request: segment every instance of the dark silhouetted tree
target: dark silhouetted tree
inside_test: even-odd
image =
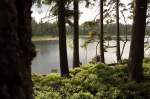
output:
[[[120,48],[120,35],[119,22],[119,0],[116,0],[116,23],[117,29],[116,27],[117,33],[117,43],[116,41],[117,47],[117,53],[116,54],[117,58],[117,62],[120,62],[121,61]]]
[[[66,33],[65,18],[65,0],[58,0],[57,5],[58,3],[58,23],[59,37],[59,44],[60,58],[60,63],[61,75],[64,76],[69,76],[68,61],[67,56],[67,52],[66,37]]]
[[[29,99],[31,99],[30,94],[33,93],[32,90],[31,72],[31,62],[32,60],[35,56],[35,48],[31,41],[32,33],[31,35],[32,30],[31,19],[31,13],[32,1],[30,0],[16,0],[17,16],[18,20],[17,21],[17,33],[19,42],[20,58],[20,62],[22,66],[23,69],[22,70],[24,77],[24,85],[25,91]]]
[[[73,67],[76,68],[74,67],[79,67],[79,9],[78,0],[74,0],[74,31],[73,36],[74,34],[73,39],[73,47],[74,45],[73,52]]]
[[[134,80],[138,82],[144,81],[143,80],[143,71],[142,64],[144,56],[144,42],[145,32],[146,20],[147,4],[147,0],[135,0],[134,3],[135,6],[134,11],[134,19],[132,31],[132,38],[130,50],[129,59],[128,67],[129,77],[130,80]]]
[[[100,61],[101,63],[105,63],[104,52],[104,37],[103,24],[103,0],[100,0]]]
[[[33,99],[32,83],[31,78],[31,61],[35,55],[35,52],[33,44],[31,42],[31,13],[30,9],[32,4],[32,0],[11,0],[7,1],[5,0],[1,0],[0,3],[0,40],[0,47],[1,45],[0,52],[0,74],[1,78],[0,83],[0,97],[4,99]]]

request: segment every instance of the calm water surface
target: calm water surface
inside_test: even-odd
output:
[[[33,60],[32,65],[32,73],[36,73],[45,74],[50,73],[52,69],[58,69],[59,71],[59,47],[58,43],[60,43],[56,40],[57,41],[49,41],[39,42],[35,42],[37,53],[37,55],[35,59]],[[80,47],[80,61],[84,64],[88,63],[92,58],[96,56],[96,47],[97,43],[90,43],[87,47],[87,49],[85,48]],[[116,61],[116,48],[108,48],[106,53],[105,51],[105,59],[106,63],[115,63]],[[72,53],[73,53],[71,41],[69,38],[68,43],[68,58],[69,66],[71,69],[72,65]],[[123,56],[123,58],[128,58],[129,52],[130,42],[127,42]],[[80,39],[80,45],[81,47],[84,43],[86,39]],[[112,45],[112,46],[116,44],[115,41],[110,41],[110,45]],[[121,50],[122,48],[123,43],[121,41]],[[104,43],[107,44],[107,43],[108,42]]]

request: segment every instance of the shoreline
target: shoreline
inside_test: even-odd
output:
[[[42,41],[40,42],[45,41],[58,41],[59,40],[59,36],[55,36],[47,35],[40,36],[41,35],[37,36],[32,36],[32,41],[35,42],[39,42]],[[79,35],[79,37],[84,38],[88,38],[90,36],[88,35]],[[72,35],[67,35],[67,38],[72,38]],[[116,36],[110,36],[114,38]],[[122,34],[121,37],[124,37]],[[130,36],[129,34],[128,37]]]
[[[37,42],[50,41],[58,41],[59,40],[59,36],[51,36],[47,35],[49,36],[45,35],[43,36],[33,36],[32,39],[33,42]],[[78,37],[84,38],[88,38],[90,36],[86,35],[81,35]],[[72,38],[72,36],[71,35],[67,35],[67,38]]]
[[[59,40],[58,36],[33,36],[32,39],[33,42],[39,42],[46,41],[50,41]]]

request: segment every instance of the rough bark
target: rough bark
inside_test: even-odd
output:
[[[100,61],[101,63],[105,63],[104,52],[104,37],[103,24],[103,0],[100,0]]]
[[[68,61],[67,56],[67,52],[66,37],[66,33],[65,18],[65,3],[64,5],[65,1],[66,0],[60,0],[56,3],[58,3],[58,21],[59,35],[59,44],[60,58],[60,65],[61,75],[64,76],[69,76]]]
[[[117,62],[120,62],[121,61],[120,48],[120,37],[119,24],[119,0],[116,0],[116,18],[117,32],[117,42],[116,40],[117,46],[117,53],[116,54],[117,58]]]
[[[18,12],[17,13],[18,20],[16,21],[18,22],[17,25],[17,30],[19,42],[20,62],[23,68],[22,67],[22,71],[24,78],[24,89],[26,93],[27,99],[31,99],[33,98],[31,94],[32,93],[33,93],[32,89],[31,72],[31,62],[35,55],[35,48],[31,41],[32,34],[31,36],[32,29],[30,28],[32,28],[31,23],[31,12],[32,0],[16,0],[17,8]]]
[[[73,40],[73,44],[74,48],[73,49],[73,68],[78,67],[79,67],[79,9],[78,0],[74,0],[74,29]]]
[[[143,69],[142,64],[144,56],[144,42],[145,32],[146,18],[147,4],[147,0],[135,0],[134,14],[134,18],[133,29],[131,45],[130,50],[129,61],[128,66],[129,78],[130,80],[134,80],[138,82],[144,81],[143,80]]]
[[[31,4],[32,1],[26,1],[26,4],[22,0],[15,1],[17,0],[0,0],[0,47],[0,78],[1,76],[0,85],[0,97],[3,99],[33,99],[32,92],[31,74],[30,65],[32,64],[28,64],[26,63],[31,63],[31,59],[29,59],[28,53],[24,54],[24,58],[20,58],[22,57],[22,53],[25,53],[22,47],[26,41],[21,43],[22,38],[24,38],[27,37],[25,35],[27,32],[28,31],[28,34],[31,35],[31,30],[30,33],[27,29],[22,29],[22,31],[19,29],[23,28],[28,25],[29,28],[31,29],[31,25],[28,24],[24,25],[21,26],[21,22],[19,21],[24,20],[25,17],[20,15],[24,13],[31,9],[30,8],[26,6],[29,4]],[[21,33],[22,37],[21,39],[19,36],[19,33]],[[30,58],[33,57],[30,52]],[[28,61],[25,61],[25,58],[28,58]],[[30,14],[27,15],[31,18]],[[27,39],[30,39],[30,37],[25,38]],[[27,21],[30,23],[31,21],[32,20]],[[32,47],[28,45],[28,49],[30,47]],[[17,5],[23,5],[21,6],[17,7],[19,6]],[[30,43],[32,42],[30,41],[29,41]]]

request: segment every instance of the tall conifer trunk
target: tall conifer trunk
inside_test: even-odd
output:
[[[58,21],[59,35],[59,44],[60,58],[60,63],[61,75],[64,76],[69,76],[69,70],[68,65],[67,52],[66,37],[66,33],[65,18],[65,0],[58,0],[57,4],[58,2]]]
[[[105,63],[104,52],[104,37],[103,24],[103,0],[100,0],[100,61],[101,63]]]
[[[25,59],[21,58],[21,53],[25,53],[22,49],[21,44],[21,40],[19,36],[20,28],[24,28],[25,24],[24,26],[20,26],[20,19],[21,17],[23,21],[24,20],[24,16],[20,16],[19,18],[19,13],[23,13],[28,12],[31,9],[26,6],[29,4],[33,3],[32,2],[32,0],[28,1],[26,1],[27,5],[22,6],[18,7],[18,5],[22,5],[23,0],[18,1],[16,0],[0,0],[0,47],[0,79],[1,77],[0,84],[0,98],[5,99],[33,99],[32,92],[31,72],[30,67],[31,64],[26,65],[28,64],[26,63],[31,63],[31,61],[33,57],[35,55],[34,48],[32,51],[33,54],[28,55],[28,53],[24,54]],[[22,33],[23,37],[22,38],[30,39],[29,38],[29,36],[24,36],[25,34],[27,31],[26,29],[23,29],[24,32]],[[31,18],[31,14],[28,13],[27,15]],[[29,32],[28,30],[28,35],[31,35],[31,31]],[[26,56],[28,59],[28,61],[25,61],[26,59],[25,60]],[[31,28],[31,25],[27,24],[30,25],[27,27]],[[31,21],[32,20],[27,21],[30,23]],[[29,10],[26,10],[24,9],[29,9]],[[30,57],[31,59],[29,59],[29,55]],[[29,41],[30,43],[32,42],[30,41]],[[30,47],[32,46],[27,46]]]
[[[26,93],[26,95],[28,99],[32,99],[32,96],[29,94],[33,93],[32,89],[31,72],[31,62],[32,60],[35,56],[35,49],[34,45],[33,45],[31,40],[32,34],[31,35],[32,30],[31,19],[31,12],[32,0],[16,0],[17,4],[17,12],[18,10],[17,15],[18,18],[17,23],[18,21],[17,26],[17,30],[19,43],[20,57],[20,62],[23,68],[22,71],[24,76],[24,80],[27,80],[24,83],[24,89]]]
[[[143,80],[143,69],[142,65],[144,56],[144,42],[145,32],[146,20],[147,4],[147,0],[135,0],[134,5],[135,5],[134,10],[135,11],[134,14],[134,20],[132,30],[132,38],[130,50],[129,59],[128,67],[129,77],[130,80],[134,80],[138,82],[144,81]]]
[[[120,37],[119,24],[119,2],[121,1],[117,0],[116,1],[116,18],[117,32],[117,42],[116,40],[117,46],[117,50],[116,54],[117,58],[117,62],[120,62],[121,61],[120,48]]]
[[[73,36],[74,34],[73,39],[73,47],[74,45],[73,52],[73,67],[76,68],[74,67],[79,67],[79,9],[78,0],[74,0],[74,31]]]

